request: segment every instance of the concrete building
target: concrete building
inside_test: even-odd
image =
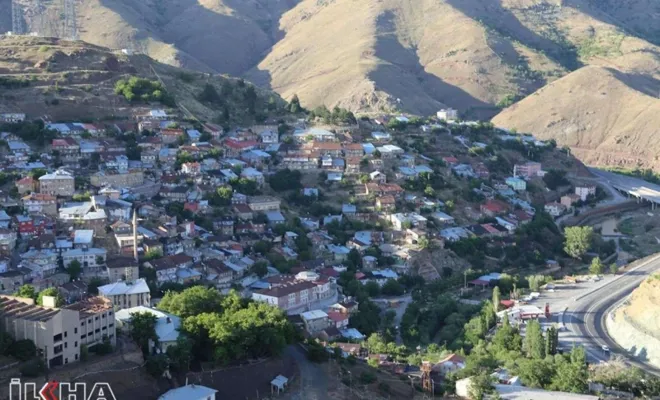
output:
[[[118,257],[112,257],[106,260],[106,266],[108,273],[109,282],[115,282],[124,281],[133,282],[139,278],[139,267],[137,262],[131,257],[116,256]]]
[[[519,177],[530,178],[538,176],[541,171],[541,164],[537,162],[528,162],[524,164],[514,164],[513,177]]]
[[[596,186],[591,185],[593,186],[576,186],[575,189],[575,193],[579,196],[582,201],[586,201],[587,197],[591,195],[595,197],[596,191]]]
[[[138,279],[133,282],[116,282],[105,285],[98,288],[99,294],[108,298],[111,300],[113,305],[118,308],[129,308],[142,305],[145,306],[150,306],[151,297],[149,287],[144,279]]]
[[[144,175],[142,171],[130,171],[123,173],[117,173],[109,171],[100,171],[90,176],[90,184],[97,187],[109,186],[118,187],[132,187],[142,185],[144,182]]]
[[[39,192],[56,196],[71,197],[75,192],[75,180],[72,174],[63,170],[58,170],[53,173],[44,175],[39,178]]]
[[[74,260],[79,262],[85,275],[99,273],[104,265],[105,265],[107,252],[105,248],[76,248],[71,250],[66,251],[61,254],[63,264],[66,268]]]
[[[263,301],[276,306],[285,311],[293,310],[307,306],[310,302],[314,300],[314,295],[313,291],[316,286],[313,282],[303,281],[297,281],[274,287],[257,291],[252,294],[252,299],[256,301]]]
[[[457,120],[458,118],[458,111],[454,109],[450,108],[446,109],[442,109],[437,112],[437,118],[440,120],[448,121],[453,120]]]
[[[9,296],[1,296],[0,301],[0,327],[17,340],[29,339],[42,351],[49,367],[63,365],[80,360],[80,344],[94,345],[101,342],[106,335],[113,345],[116,339],[112,306],[109,300],[99,297],[95,297],[83,302],[76,303],[60,308],[55,307],[56,298],[49,296],[44,296],[44,306],[37,306],[32,299],[20,298]]]
[[[515,177],[510,177],[505,180],[506,184],[516,191],[525,191],[526,189],[526,181],[522,179]]]
[[[306,331],[311,335],[314,335],[322,331],[330,326],[330,321],[327,313],[323,311],[319,310],[312,310],[300,314],[302,320],[305,326]]]
[[[98,296],[89,298],[85,300],[65,306],[62,310],[69,310],[77,312],[78,318],[76,325],[79,325],[79,329],[74,328],[74,332],[79,331],[80,344],[85,344],[89,347],[102,343],[105,337],[109,339],[111,344],[114,346],[116,342],[116,337],[115,333],[116,329],[113,305],[110,299]],[[73,344],[78,348],[77,342]]]

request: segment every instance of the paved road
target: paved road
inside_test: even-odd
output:
[[[300,391],[291,397],[294,400],[331,400],[332,398],[329,394],[329,385],[327,371],[324,367],[325,364],[316,364],[309,361],[304,351],[297,345],[290,345],[285,349],[285,353],[295,359],[300,369],[301,380]]]
[[[573,343],[584,345],[591,360],[604,361],[610,357],[602,349],[603,344],[608,346],[612,351],[628,357],[630,364],[653,374],[660,376],[660,368],[639,360],[634,359],[610,337],[605,326],[605,320],[610,310],[630,295],[635,288],[652,272],[660,269],[660,254],[641,265],[585,296],[576,298],[573,305],[567,310],[564,321],[568,329],[573,335]]]
[[[386,298],[380,299],[374,299],[375,302],[380,303],[386,303],[392,301],[400,302],[398,306],[394,308],[385,308],[385,310],[391,309],[395,311],[396,315],[393,324],[397,327],[396,344],[399,345],[403,344],[399,327],[401,323],[402,318],[407,308],[410,304],[412,302],[412,298],[411,294],[407,294],[399,297]]]

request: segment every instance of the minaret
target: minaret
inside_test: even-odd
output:
[[[139,261],[138,256],[138,251],[137,247],[138,243],[137,237],[138,239],[137,230],[137,209],[133,207],[133,218],[132,222],[133,226],[133,248],[134,246],[133,252],[135,261],[137,262]]]

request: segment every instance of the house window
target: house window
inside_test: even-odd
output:
[[[76,328],[78,327],[74,328],[74,334],[77,334],[78,332],[78,328]]]
[[[76,347],[78,347],[78,343],[76,340],[74,343],[74,347],[78,348]]]

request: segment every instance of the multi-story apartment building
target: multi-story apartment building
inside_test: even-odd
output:
[[[575,189],[575,194],[579,196],[582,201],[586,201],[588,197],[588,196],[597,194],[596,193],[596,187],[595,185],[592,185],[588,186],[576,186]]]
[[[150,301],[151,299],[149,287],[144,279],[138,279],[133,282],[123,281],[111,283],[98,288],[99,294],[110,299],[113,305],[118,308],[129,308],[142,305],[143,306],[150,306]]]
[[[521,177],[530,178],[538,176],[541,171],[541,164],[537,162],[528,162],[524,164],[514,164],[513,177]]]
[[[33,299],[21,298],[9,296],[0,296],[0,328],[11,335],[16,340],[30,339],[43,354],[49,367],[63,365],[80,360],[80,345],[85,344],[90,346],[101,342],[106,336],[114,346],[115,340],[115,326],[112,305],[108,299],[96,297],[60,308],[55,307],[55,298],[50,296],[43,296],[44,306],[36,306]]]
[[[105,248],[76,248],[63,252],[61,255],[64,267],[66,267],[75,260],[79,262],[83,270],[83,273],[87,275],[98,274],[104,265],[105,265],[107,252]]]
[[[8,255],[12,253],[15,247],[16,242],[17,238],[16,232],[12,230],[0,228],[0,254],[4,255]]]
[[[37,181],[30,176],[28,176],[16,181],[16,183],[15,184],[17,188],[19,195],[24,195],[31,192],[35,191]]]
[[[316,286],[314,283],[306,281],[298,281],[272,287],[268,289],[258,290],[252,294],[252,299],[256,301],[260,301],[268,303],[288,312],[292,310],[303,308],[307,306],[313,299],[313,295],[312,291]]]
[[[336,290],[330,282],[319,278],[317,274],[312,273],[309,278],[300,279],[300,276],[284,275],[274,277],[268,280],[270,288],[256,291],[252,295],[252,299],[256,301],[263,301],[276,306],[290,314],[305,312],[312,303],[329,299],[335,296]]]
[[[98,296],[65,306],[61,310],[69,310],[77,312],[78,316],[78,320],[76,324],[77,328],[73,328],[74,334],[77,338],[74,347],[79,348],[78,339],[80,344],[85,344],[89,347],[101,343],[107,337],[112,345],[114,346],[116,342],[115,330],[116,332],[113,304],[110,299]],[[71,325],[66,328],[71,329]]]
[[[138,263],[131,257],[124,257],[120,256],[118,257],[112,257],[106,260],[106,265],[108,273],[108,277],[110,282],[126,281],[131,282],[137,280],[139,276],[139,270]]]
[[[60,159],[64,162],[76,162],[81,158],[80,151],[80,146],[76,140],[72,138],[68,137],[69,138],[57,138],[52,140],[52,144],[51,146],[53,151],[58,151]]]
[[[58,257],[58,253],[56,251],[49,249],[35,250],[37,249],[31,249],[21,255],[21,265],[28,268],[32,271],[31,276],[36,279],[41,279],[45,277],[51,276],[56,273],[58,265],[57,261]]]
[[[44,175],[39,178],[39,192],[56,196],[71,197],[75,192],[75,181],[72,174],[63,170],[58,170],[53,173]]]
[[[90,183],[94,186],[100,187],[104,186],[123,187],[130,187],[142,185],[144,182],[144,175],[142,171],[130,171],[122,173],[110,171],[100,171],[90,176]]]
[[[261,211],[279,211],[281,202],[282,201],[278,198],[270,196],[252,196],[248,198],[248,205],[252,211],[256,212]]]
[[[22,202],[25,209],[30,213],[41,213],[53,216],[57,216],[57,199],[54,195],[43,193],[32,193],[22,198]]]

